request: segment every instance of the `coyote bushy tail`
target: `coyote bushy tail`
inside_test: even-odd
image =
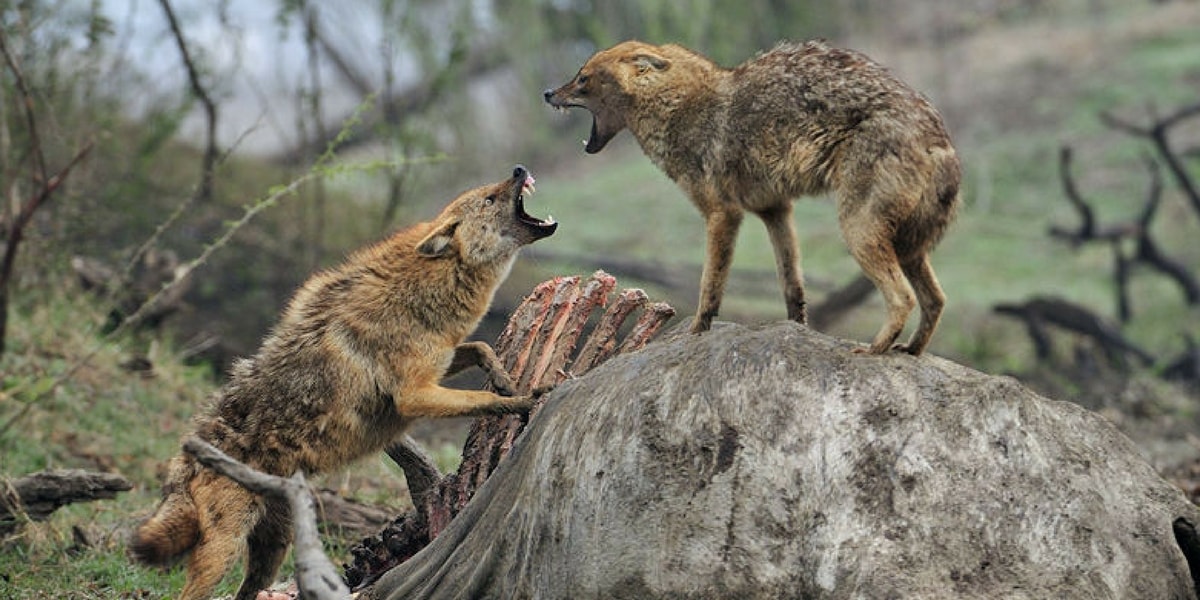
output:
[[[198,513],[186,483],[191,479],[196,466],[193,460],[184,456],[178,456],[170,462],[163,490],[163,500],[152,517],[139,526],[130,541],[129,550],[134,559],[149,566],[170,566],[184,556],[199,541],[199,530]]]

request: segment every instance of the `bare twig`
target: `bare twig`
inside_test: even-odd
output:
[[[0,285],[6,286],[10,280],[18,247],[23,237],[23,231],[36,212],[62,184],[71,171],[91,150],[93,146],[93,142],[89,140],[76,153],[68,163],[40,187],[37,193],[31,196],[23,203],[20,211],[9,226],[8,237],[6,241],[3,263],[0,267]],[[4,337],[0,335],[0,342]]]
[[[1160,203],[1163,189],[1162,179],[1157,163],[1150,157],[1146,157],[1145,161],[1152,177],[1151,186],[1148,192],[1147,199],[1138,221],[1137,247],[1135,253],[1135,260],[1146,264],[1162,273],[1174,281],[1181,287],[1188,305],[1200,305],[1200,284],[1187,267],[1172,259],[1162,252],[1150,233],[1151,222]]]
[[[1114,274],[1117,311],[1121,322],[1127,322],[1132,316],[1129,285],[1132,266],[1144,264],[1158,271],[1180,285],[1188,305],[1200,304],[1200,284],[1188,269],[1163,253],[1152,236],[1151,227],[1153,219],[1161,202],[1163,183],[1158,163],[1150,155],[1143,158],[1150,175],[1150,181],[1145,201],[1137,219],[1101,228],[1097,226],[1092,207],[1080,194],[1071,174],[1071,149],[1065,145],[1060,153],[1060,172],[1066,197],[1081,215],[1081,224],[1077,231],[1073,231],[1051,226],[1050,235],[1068,240],[1074,246],[1091,242],[1102,242],[1110,244],[1114,254]],[[1131,239],[1137,243],[1132,256],[1127,256],[1121,241]],[[1113,121],[1119,129],[1145,133],[1145,131],[1122,121]],[[1180,114],[1159,122],[1178,123]]]
[[[194,456],[204,465],[235,481],[251,492],[286,500],[289,504],[295,535],[295,575],[301,598],[309,600],[344,600],[351,594],[334,566],[323,552],[317,526],[315,501],[302,473],[298,471],[289,479],[257,471],[233,459],[210,444],[195,437],[190,437],[183,443],[183,449]]]
[[[1119,240],[1114,239],[1109,242],[1112,251],[1114,263],[1114,279],[1118,318],[1121,323],[1128,323],[1132,317],[1132,304],[1129,291],[1130,277],[1132,269],[1131,262],[1125,255]]]
[[[317,40],[317,27],[318,19],[317,10],[307,2],[302,2],[304,34],[310,82],[306,102],[315,136],[310,150],[314,157],[322,152],[321,144],[329,139],[322,112],[322,102],[323,86],[321,80],[320,56]],[[324,244],[324,232],[326,192],[323,180],[317,179],[312,187],[313,213],[311,220],[312,231],[311,238],[306,246],[308,250],[308,265],[314,268],[318,265]]]
[[[1184,338],[1185,347],[1178,357],[1171,361],[1162,371],[1162,376],[1168,380],[1184,381],[1196,385],[1200,385],[1200,347],[1193,336],[1185,333]]]
[[[404,471],[411,500],[421,519],[427,519],[425,512],[425,496],[437,483],[441,479],[442,475],[432,460],[416,441],[406,434],[402,438],[385,449],[386,454]]]
[[[40,139],[34,107],[34,99],[25,79],[20,65],[10,51],[6,34],[0,29],[0,49],[8,69],[12,72],[16,86],[20,94],[23,115],[28,129],[30,153],[33,157],[35,170],[34,180],[36,192],[32,193],[22,204],[18,212],[8,225],[3,256],[0,262],[0,356],[6,347],[9,296],[17,252],[25,229],[35,213],[63,183],[73,167],[87,155],[93,145],[91,141],[86,142],[69,162],[52,177],[48,176],[46,161]]]
[[[1085,200],[1080,192],[1072,174],[1073,152],[1072,147],[1064,145],[1060,150],[1059,171],[1064,193],[1069,201],[1079,214],[1081,219],[1080,226],[1073,231],[1054,225],[1049,228],[1050,236],[1066,240],[1075,248],[1086,242],[1103,241],[1119,241],[1136,235],[1137,229],[1134,224],[1122,223],[1102,228],[1097,224],[1094,211],[1089,202]]]
[[[1100,117],[1102,122],[1111,128],[1139,137],[1148,138],[1152,143],[1180,187],[1191,203],[1198,217],[1200,217],[1200,190],[1170,143],[1169,134],[1172,127],[1183,121],[1200,115],[1200,103],[1179,108],[1169,116],[1159,119],[1152,114],[1152,124],[1147,127],[1137,126],[1106,111],[1101,113]]]
[[[159,0],[185,67],[192,93],[202,105],[206,118],[206,146],[202,160],[200,184],[197,189],[195,198],[197,202],[203,203],[212,199],[214,171],[220,153],[218,149],[216,137],[217,107],[201,81],[199,72],[188,48],[174,11],[168,0]]]
[[[37,123],[34,111],[34,100],[19,63],[10,51],[7,35],[4,31],[0,29],[0,47],[7,65],[14,77],[14,81],[21,98],[23,116],[26,122],[30,139],[30,148],[35,164],[38,182],[44,184],[47,180],[47,167],[38,131]]]
[[[381,125],[395,125],[397,119],[423,112],[442,98],[452,74],[466,77],[486,73],[502,64],[504,56],[493,44],[467,49],[460,53],[452,52],[451,61],[422,80],[394,92],[389,92],[379,100],[380,113],[367,117],[366,126],[361,129],[363,135],[345,141],[347,148],[374,139],[379,131],[387,129]],[[285,162],[294,162],[305,155],[308,142],[302,141],[298,146],[284,153],[279,159]]]
[[[199,188],[202,182],[197,182],[193,187],[188,197],[183,199],[173,211],[137,249],[130,257],[120,277],[124,281],[128,281],[131,277],[134,270],[144,255],[154,248],[162,237],[186,212],[194,203],[199,193]],[[226,162],[231,154],[240,146],[241,142],[257,128],[257,124],[244,130],[238,137],[218,158],[212,167],[214,171]]]
[[[357,68],[356,62],[347,57],[330,41],[328,37],[320,27],[320,22],[309,15],[314,11],[308,10],[305,18],[306,36],[311,36],[322,52],[327,57],[343,80],[348,85],[359,95],[365,97],[373,92],[374,88],[369,78]]]
[[[1075,245],[1095,236],[1096,228],[1094,212],[1089,204],[1081,197],[1071,172],[1071,167],[1073,160],[1073,149],[1069,146],[1064,144],[1060,149],[1059,156],[1059,172],[1064,192],[1068,200],[1081,216],[1081,224],[1076,232],[1068,232],[1053,225],[1050,231],[1052,235],[1068,239]]]

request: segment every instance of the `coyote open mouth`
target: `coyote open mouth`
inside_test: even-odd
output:
[[[526,195],[532,196],[536,191],[535,186],[536,180],[528,170],[522,166],[517,166],[513,173],[514,185],[520,186],[515,191],[514,207],[517,220],[531,229],[539,238],[548,236],[554,233],[558,225],[552,215],[547,215],[547,219],[539,219],[528,214],[524,208],[524,200]]]

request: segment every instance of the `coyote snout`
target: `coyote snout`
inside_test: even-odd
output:
[[[314,275],[297,291],[257,354],[234,365],[228,383],[216,394],[212,406],[195,418],[195,435],[254,468],[281,476],[329,471],[387,446],[416,418],[466,416],[524,411],[532,406],[531,396],[513,396],[513,383],[487,344],[463,341],[476,328],[521,247],[553,234],[558,224],[529,216],[523,203],[534,190],[534,178],[519,165],[508,179],[462,193],[431,222],[419,224],[353,254],[339,267]],[[290,520],[286,503],[258,497],[181,453],[170,461],[161,503],[154,516],[139,527],[129,546],[134,557],[149,564],[169,564],[188,552],[187,581],[180,597],[186,600],[206,599],[243,550],[248,550],[245,576],[237,600],[250,600],[273,580],[290,542]],[[444,376],[471,366],[483,368],[498,393],[449,389],[438,384]]]
[[[594,117],[584,151],[599,153],[618,132],[628,128],[647,156],[684,190],[706,219],[707,252],[693,332],[707,331],[718,311],[743,213],[752,212],[765,222],[773,248],[789,319],[804,323],[806,316],[798,247],[791,218],[792,198],[831,191],[836,198],[842,234],[854,258],[883,295],[889,316],[867,351],[878,354],[890,350],[917,302],[921,309],[920,325],[903,349],[915,355],[923,352],[939,321],[945,298],[928,258],[953,216],[959,200],[960,164],[939,114],[925,98],[862,54],[815,42],[781,45],[732,69],[723,68],[697,53],[676,45],[659,46],[629,41],[592,55],[568,84],[543,92],[544,101],[557,108],[583,107]]]

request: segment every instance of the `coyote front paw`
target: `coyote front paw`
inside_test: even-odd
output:
[[[511,398],[509,402],[505,407],[507,412],[526,414],[532,410],[536,403],[537,398],[533,395],[526,395]]]
[[[491,384],[497,395],[508,397],[515,395],[515,384],[511,378],[506,372],[497,369],[489,372],[489,379]]]

